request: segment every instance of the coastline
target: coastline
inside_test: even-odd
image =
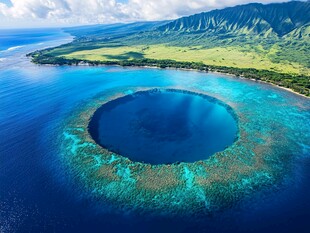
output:
[[[249,80],[262,83],[265,84],[272,85],[270,86],[276,87],[289,92],[305,98],[310,99],[310,96],[307,96],[297,92],[289,88],[284,87],[280,86],[277,85],[270,82],[271,83],[264,81],[260,80],[256,80],[250,79]]]
[[[307,96],[297,92],[289,88],[284,87],[277,85],[273,83],[260,80],[250,79],[252,78],[247,78],[243,76],[239,76],[239,77],[233,74],[220,72],[216,71],[208,71],[208,72],[195,69],[177,68],[171,67],[165,68],[161,68],[157,66],[135,66],[140,68],[159,69],[164,69],[188,71],[192,71],[204,73],[218,74],[223,76],[227,76],[227,77],[239,79],[252,81],[254,82],[258,82],[264,84],[270,85],[274,87],[276,87],[289,92],[305,98],[310,99],[310,96]],[[124,67],[126,66],[115,65],[120,67]],[[104,66],[111,66],[109,65],[101,65]],[[91,66],[90,64],[89,66]]]
[[[34,54],[39,51],[37,51],[27,54],[27,56],[31,61],[32,62],[38,65],[49,66],[87,66],[92,67],[90,66],[107,67],[111,67],[113,66],[126,68],[131,67],[151,69],[160,69],[173,70],[192,71],[204,73],[218,74],[227,76],[231,78],[235,78],[239,79],[248,80],[261,83],[264,84],[273,85],[271,86],[276,87],[289,92],[305,98],[310,99],[310,96],[305,95],[294,90],[293,89],[278,85],[274,83],[262,80],[251,78],[245,77],[247,76],[241,75],[237,76],[237,75],[231,73],[227,73],[214,70],[203,70],[191,68],[183,68],[170,66],[166,67],[161,67],[158,65],[125,65],[117,64],[117,62],[113,61],[107,61],[107,63],[112,63],[110,64],[98,63],[98,64],[91,61],[86,62],[84,61],[80,61],[77,63],[66,64],[62,64],[44,63],[36,62],[32,59],[34,59],[33,53]],[[70,61],[70,59],[66,59],[64,60]],[[49,48],[47,49],[51,49],[53,48]]]

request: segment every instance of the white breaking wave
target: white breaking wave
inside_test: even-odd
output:
[[[6,59],[7,58],[0,58],[0,62],[4,62]]]
[[[25,46],[13,46],[15,47],[11,47],[6,50],[8,51],[12,51],[23,47]]]

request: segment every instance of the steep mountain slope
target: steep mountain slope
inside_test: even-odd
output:
[[[248,34],[266,36],[275,35],[281,37],[291,32],[297,28],[303,27],[310,22],[310,1],[306,2],[291,2],[279,4],[273,4],[265,5],[256,3],[245,5],[228,8],[221,10],[216,10],[187,17],[181,18],[159,27],[158,30],[166,33],[171,31],[176,32],[198,33],[219,34]]]

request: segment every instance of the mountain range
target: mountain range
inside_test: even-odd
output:
[[[219,10],[215,10],[186,17],[175,20],[157,28],[157,30],[167,33],[168,32],[199,33],[203,33],[207,35],[221,34],[223,35],[250,34],[264,37],[273,36],[283,37],[290,34],[299,37],[309,37],[310,15],[310,2],[302,2],[294,1],[286,3],[262,5],[264,4],[255,3],[237,6]]]

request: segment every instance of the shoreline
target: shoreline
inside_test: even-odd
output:
[[[194,69],[180,68],[169,67],[167,68],[161,68],[157,66],[135,66],[141,68],[142,68],[166,70],[178,70],[191,72],[192,71],[203,73],[217,74],[230,77],[231,78],[246,80],[256,82],[273,86],[297,95],[305,98],[310,99],[310,96],[307,96],[297,92],[289,88],[283,87],[270,82],[268,82],[261,80],[256,80],[251,78],[247,78],[244,76],[237,76],[233,74],[220,72],[216,71],[203,71]],[[115,65],[115,66],[124,67],[124,68],[127,66]],[[112,65],[101,65],[104,66],[114,66]],[[92,65],[87,65],[90,66]]]
[[[271,85],[272,86],[289,92],[305,98],[310,99],[310,96],[307,96],[297,92],[289,88],[284,87],[280,86],[279,86],[275,84],[260,80],[256,80],[250,79],[248,80],[259,82],[265,84]]]
[[[189,68],[167,67],[163,68],[159,66],[141,65],[142,66],[136,65],[131,65],[109,64],[94,64],[91,62],[80,62],[76,64],[51,64],[53,63],[47,64],[37,63],[33,61],[33,57],[30,52],[27,56],[30,60],[33,63],[38,65],[47,66],[77,66],[84,67],[82,66],[95,67],[93,66],[102,67],[111,67],[134,68],[156,69],[163,70],[175,70],[188,71],[188,72],[192,71],[209,74],[210,73],[223,75],[232,78],[238,79],[247,80],[264,84],[270,85],[272,86],[299,96],[305,98],[310,99],[310,96],[305,95],[295,91],[293,89],[281,86],[274,83],[256,79],[252,78],[247,78],[246,76],[242,75],[238,76],[234,74],[221,72],[217,71],[211,71],[213,70],[208,71],[190,68]],[[109,62],[115,62],[113,61],[106,61]]]

